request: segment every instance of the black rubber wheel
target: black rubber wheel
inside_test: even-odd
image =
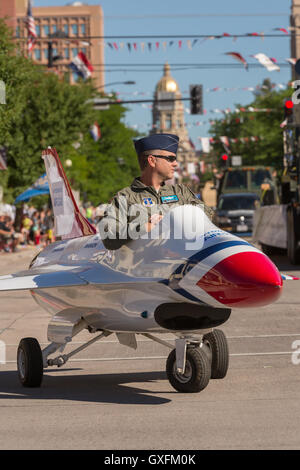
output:
[[[191,393],[199,392],[205,388],[208,385],[211,373],[211,369],[208,357],[203,350],[195,347],[187,348],[186,355],[186,365],[184,373],[180,374],[177,370],[176,363],[176,349],[172,350],[168,357],[166,365],[166,372],[170,383],[178,392]]]
[[[24,338],[20,341],[17,353],[17,363],[19,379],[21,383],[24,387],[39,387],[41,384],[43,376],[43,363],[42,352],[40,346],[38,342],[35,338]]]
[[[225,377],[227,373],[229,364],[229,352],[228,343],[225,334],[220,330],[216,329],[209,333],[203,336],[203,342],[207,345],[210,350],[211,354],[211,379],[221,379]]]

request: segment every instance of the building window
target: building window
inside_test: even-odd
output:
[[[36,23],[36,33],[39,38],[41,34],[40,28],[40,25],[37,25]]]
[[[172,125],[172,118],[170,114],[167,114],[165,120],[165,128],[167,129],[171,129]]]
[[[74,83],[75,81],[76,83],[79,79],[79,75],[77,73],[73,72],[72,75]]]
[[[86,34],[86,25],[85,24],[81,24],[80,27],[81,34],[84,35]]]
[[[68,36],[69,34],[69,25],[67,24],[65,24],[63,28],[66,35]]]
[[[34,49],[34,55],[36,60],[41,60],[41,50],[39,49]]]
[[[44,36],[48,36],[49,34],[49,25],[44,25],[43,28],[43,32]]]
[[[48,60],[48,48],[47,48],[43,50],[44,52],[44,58]]]
[[[65,48],[64,51],[64,57],[67,59],[71,58],[70,57],[69,49],[67,48]]]
[[[87,54],[87,48],[83,47],[85,48],[81,48],[81,50],[86,56]]]
[[[16,28],[16,37],[20,37],[20,28],[18,25]]]
[[[78,48],[72,48],[72,57],[75,58],[78,54]]]
[[[57,25],[52,25],[52,32],[55,33],[56,33],[57,29]]]
[[[78,35],[78,26],[77,24],[72,24],[71,26],[73,36],[74,35]]]

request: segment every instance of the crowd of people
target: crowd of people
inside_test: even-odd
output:
[[[50,208],[39,210],[32,206],[24,205],[23,212],[20,223],[16,223],[16,207],[2,204],[2,209],[0,206],[0,253],[8,253],[17,251],[23,247],[30,245],[40,246],[42,248],[55,241],[53,212]],[[89,202],[80,209],[83,215],[88,219],[90,223],[96,226],[100,216],[103,216],[104,206],[93,207]]]

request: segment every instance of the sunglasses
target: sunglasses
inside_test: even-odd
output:
[[[175,156],[171,156],[155,155],[151,155],[157,158],[161,158],[166,160],[171,163],[175,161],[176,161],[177,157]]]

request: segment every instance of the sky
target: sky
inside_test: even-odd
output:
[[[105,71],[106,92],[114,91],[120,93],[120,99],[126,100],[143,99],[151,99],[157,82],[163,76],[163,64],[167,61],[171,66],[171,74],[178,84],[183,96],[187,98],[190,84],[203,84],[203,106],[207,114],[189,115],[189,101],[185,102],[185,118],[189,134],[197,149],[201,149],[200,138],[209,136],[210,120],[220,119],[224,114],[214,110],[234,110],[237,104],[248,105],[253,99],[253,92],[241,88],[257,86],[266,78],[279,85],[286,85],[291,79],[291,66],[280,67],[280,71],[269,72],[262,66],[247,69],[242,65],[234,68],[229,66],[220,68],[199,68],[199,64],[239,64],[236,60],[224,54],[228,52],[237,52],[243,56],[249,64],[259,64],[251,55],[262,53],[276,59],[278,63],[285,63],[285,59],[290,57],[290,38],[283,32],[273,30],[277,28],[288,28],[292,0],[254,0],[250,1],[232,0],[161,0],[86,0],[89,5],[101,4],[104,15],[104,36],[114,36],[104,41],[118,44],[118,51],[105,45]],[[126,124],[134,127],[143,134],[147,134],[152,124],[152,115],[149,104],[129,104],[125,119]],[[209,39],[198,38],[197,42],[193,45],[193,35],[240,35],[241,34],[253,33],[276,34],[280,37],[256,37]],[[34,6],[44,6],[65,5],[71,2],[64,0],[34,0]],[[131,36],[134,35],[146,35],[155,37],[133,38],[123,39],[116,36]],[[136,81],[135,85],[118,84],[110,86],[109,83],[129,81]],[[128,50],[127,42],[137,43],[137,50]],[[148,50],[148,42],[152,42],[152,50]],[[209,91],[219,86],[220,91]],[[144,52],[140,47],[145,42]],[[230,91],[223,88],[238,88]],[[124,43],[124,47],[120,50],[120,43]],[[155,42],[160,42],[157,50]],[[181,64],[191,64],[188,68]],[[163,37],[174,35],[178,37]],[[133,64],[143,64],[143,67]],[[162,42],[166,42],[165,49]]]

